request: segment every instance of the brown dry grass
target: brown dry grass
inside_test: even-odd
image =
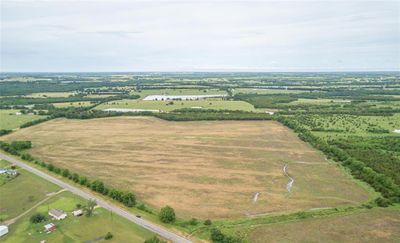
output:
[[[75,120],[57,119],[25,129],[20,130],[6,137],[7,140],[31,140],[34,146],[31,153],[45,161],[91,177],[100,178],[108,184],[136,192],[141,200],[157,208],[167,205],[174,207],[180,216],[207,218],[228,218],[246,215],[291,211],[321,207],[330,207],[353,204],[368,199],[368,193],[356,184],[335,165],[326,161],[322,155],[298,139],[296,135],[287,128],[276,122],[270,121],[212,121],[190,122],[169,122],[153,118],[135,117],[119,117],[113,118],[86,120]],[[287,179],[281,171],[285,163],[289,163],[289,172],[295,181],[292,193],[289,195],[286,190]],[[261,192],[258,202],[253,203],[252,199],[255,192]]]
[[[284,223],[262,226],[257,228],[250,234],[251,242],[257,243],[272,242],[355,242],[400,242],[400,210],[392,208],[377,208],[365,211],[353,213],[348,215],[337,215],[324,218],[302,220],[298,222]]]

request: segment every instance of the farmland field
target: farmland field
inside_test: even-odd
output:
[[[105,103],[100,105],[95,108],[98,109],[119,108],[140,109],[153,109],[165,111],[170,111],[178,109],[189,108],[215,109],[216,110],[233,110],[254,111],[256,110],[252,105],[246,102],[240,101],[228,101],[217,99],[211,100],[184,101],[173,101],[172,103],[169,101],[154,101],[132,100],[118,100]]]
[[[135,117],[112,118],[83,120],[74,120],[58,119],[20,130],[3,138],[7,140],[31,140],[34,146],[29,153],[46,161],[91,177],[100,178],[108,184],[136,192],[141,200],[156,208],[171,205],[183,217],[218,218],[235,218],[244,216],[342,206],[356,205],[369,199],[371,195],[334,163],[327,161],[324,156],[303,142],[289,129],[274,121],[223,121],[169,122],[153,118]],[[295,180],[290,194],[287,190],[288,177],[282,171],[286,164],[290,176]],[[259,193],[257,200],[253,202],[255,193]]]
[[[399,242],[400,238],[400,210],[397,208],[387,208],[389,209],[375,208],[377,209],[366,210],[346,215],[339,215],[316,219],[308,219],[296,222],[272,224],[259,227],[250,233],[251,242],[255,243],[270,242],[360,242]]]

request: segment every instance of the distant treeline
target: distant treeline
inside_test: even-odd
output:
[[[141,97],[138,95],[121,94],[123,95],[118,95],[106,97],[99,97],[95,98],[87,97],[81,95],[77,95],[66,97],[53,97],[43,98],[21,97],[4,97],[0,98],[0,108],[6,108],[10,107],[27,105],[44,104],[56,103],[79,102],[83,102],[88,101],[94,104],[99,103],[108,102],[113,100],[128,99],[137,99]]]

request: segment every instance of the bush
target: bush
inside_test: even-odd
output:
[[[32,145],[31,141],[12,141],[10,145],[12,149],[19,150],[28,149],[32,147]]]
[[[387,207],[391,205],[391,204],[390,200],[389,200],[385,198],[380,197],[375,200],[376,204],[380,207]]]
[[[193,219],[189,220],[189,224],[194,226],[198,224],[198,220],[195,218],[191,218]]]
[[[204,221],[204,225],[208,226],[212,224],[212,221],[209,219],[208,219]]]
[[[144,243],[166,243],[166,241],[161,240],[156,236],[154,236],[150,238],[145,240]]]
[[[104,239],[107,240],[109,240],[113,238],[113,236],[111,232],[109,232],[105,235]]]
[[[219,229],[213,228],[211,231],[211,241],[215,243],[241,243],[244,241],[239,238],[231,236],[228,236],[222,233]]]
[[[166,223],[170,223],[174,221],[175,221],[176,217],[175,213],[173,208],[169,206],[165,206],[167,207],[162,208],[159,214],[159,219],[160,217],[161,222]]]
[[[40,223],[46,220],[47,219],[46,216],[40,213],[35,213],[37,214],[32,215],[30,219],[30,222],[35,224]]]

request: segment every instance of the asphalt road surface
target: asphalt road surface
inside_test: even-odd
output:
[[[43,172],[28,165],[21,161],[7,155],[0,153],[0,159],[3,159],[15,164],[24,169],[45,179],[59,186],[68,190],[73,193],[82,197],[86,199],[95,199],[98,205],[117,214],[142,227],[149,230],[162,237],[171,241],[179,243],[188,243],[192,241],[186,239],[159,226],[143,219],[137,217],[133,214],[117,206],[105,201],[98,197],[90,193],[84,191],[60,180]]]

